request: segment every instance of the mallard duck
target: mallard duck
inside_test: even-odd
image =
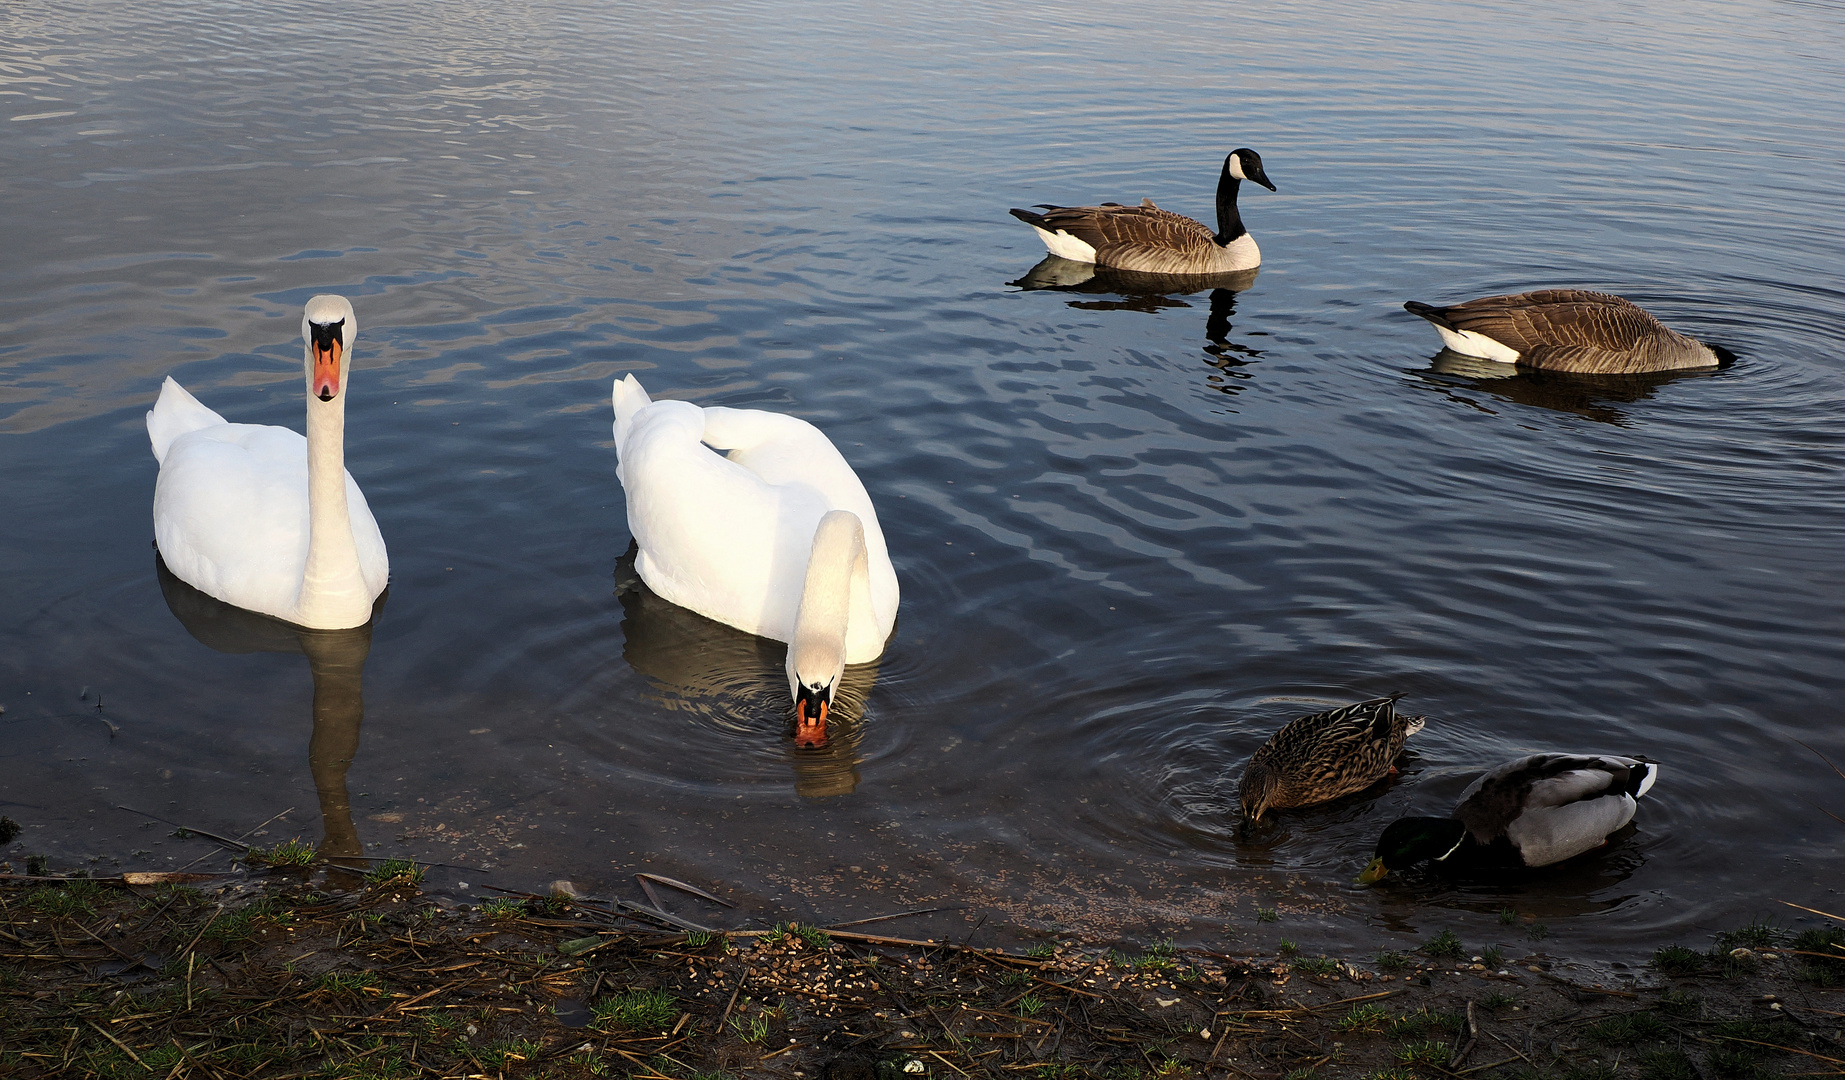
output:
[[[1306,806],[1325,802],[1363,789],[1395,771],[1393,764],[1408,736],[1423,729],[1425,717],[1406,716],[1396,710],[1397,694],[1298,718],[1281,727],[1251,758],[1238,785],[1245,831],[1268,810]]]
[[[1194,219],[1157,207],[1149,198],[1132,207],[1110,202],[1094,206],[1072,207],[1038,204],[1043,213],[1014,208],[1008,213],[1035,228],[1050,253],[1078,262],[1159,274],[1224,274],[1252,269],[1260,265],[1260,251],[1241,221],[1236,201],[1242,179],[1276,190],[1264,173],[1260,156],[1252,149],[1238,148],[1225,157],[1216,194],[1218,225],[1216,232]]]
[[[1623,374],[1713,367],[1735,358],[1733,354],[1672,331],[1635,304],[1617,295],[1578,289],[1553,289],[1475,299],[1443,308],[1415,301],[1405,302],[1404,308],[1434,325],[1447,348],[1463,355],[1542,369],[1588,373]]]
[[[1506,762],[1477,778],[1465,791],[1450,818],[1412,817],[1391,822],[1377,842],[1374,858],[1357,879],[1359,884],[1371,884],[1392,871],[1425,861],[1445,862],[1452,857],[1535,867],[1552,864],[1596,848],[1635,816],[1638,800],[1652,788],[1658,773],[1657,764],[1638,757],[1541,753]]]

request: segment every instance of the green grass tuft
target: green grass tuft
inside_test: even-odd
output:
[[[1651,963],[1655,969],[1666,975],[1688,975],[1704,970],[1708,959],[1703,955],[1681,946],[1666,946],[1655,950]]]
[[[1445,1068],[1452,1056],[1446,1043],[1430,1040],[1422,1040],[1408,1043],[1398,1048],[1394,1054],[1400,1063],[1414,1067]]]
[[[1738,947],[1759,948],[1771,947],[1780,944],[1786,937],[1786,931],[1770,923],[1763,921],[1754,922],[1742,927],[1717,934],[1715,939],[1719,948],[1726,950]]]
[[[480,903],[478,909],[481,914],[496,921],[510,921],[521,917],[525,914],[526,900],[512,897],[496,897],[484,900]]]
[[[1370,1004],[1354,1006],[1339,1022],[1340,1031],[1350,1033],[1375,1034],[1381,1032],[1391,1021],[1390,1012],[1380,1005]]]
[[[1403,1015],[1390,1025],[1385,1034],[1394,1041],[1421,1040],[1437,1034],[1451,1035],[1461,1030],[1465,1023],[1464,1015],[1459,1013],[1430,1011],[1426,1007],[1415,1012]]]
[[[311,865],[319,858],[314,846],[297,838],[282,841],[266,851],[258,846],[249,847],[242,856],[244,862],[256,866],[281,867],[303,867]]]
[[[1459,937],[1450,930],[1444,929],[1421,946],[1421,951],[1432,957],[1458,959],[1466,954]]]
[[[425,870],[412,861],[394,858],[385,860],[366,874],[366,881],[373,886],[419,886],[425,876]]]
[[[1391,950],[1380,950],[1373,960],[1380,971],[1391,973],[1403,970],[1410,966],[1410,958],[1401,953]]]
[[[665,1026],[676,1018],[679,1011],[676,999],[664,990],[650,989],[630,991],[603,999],[593,1007],[598,1024],[614,1023],[635,1031],[658,1029]]]
[[[60,884],[45,884],[31,889],[23,898],[27,907],[43,915],[53,917],[87,917],[95,914],[97,903],[102,895],[102,887],[87,879],[75,878]]]
[[[1315,958],[1300,958],[1292,961],[1291,969],[1313,976],[1323,977],[1337,974],[1339,969],[1337,960],[1325,956]]]
[[[1845,929],[1827,927],[1806,930],[1794,939],[1791,946],[1799,954],[1796,958],[1801,962],[1797,972],[1798,977],[1824,987],[1845,986]]]
[[[352,972],[329,972],[321,975],[314,985],[314,992],[328,997],[353,999],[365,997],[370,992],[381,992],[381,979],[376,973],[368,971]]]

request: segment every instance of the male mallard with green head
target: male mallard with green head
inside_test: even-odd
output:
[[[1367,885],[1418,862],[1479,861],[1536,867],[1555,863],[1598,847],[1636,815],[1637,800],[1650,790],[1658,774],[1658,764],[1639,757],[1542,753],[1509,761],[1480,776],[1465,790],[1451,818],[1411,817],[1392,822],[1380,837],[1372,860],[1356,881]]]
[[[1424,716],[1405,716],[1394,708],[1401,693],[1297,718],[1278,730],[1249,760],[1239,786],[1244,832],[1268,810],[1310,806],[1362,790],[1395,771],[1393,764],[1408,737],[1424,727]]]

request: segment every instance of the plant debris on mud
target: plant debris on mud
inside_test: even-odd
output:
[[[0,878],[0,1076],[390,1080],[415,1077],[858,1078],[957,1077],[1241,1077],[1247,1080],[1498,1078],[1505,1080],[1737,1080],[1780,1075],[1845,1075],[1843,960],[1832,960],[1838,930],[1808,931],[1782,956],[1775,936],[1755,930],[1734,950],[1662,952],[1652,986],[1618,990],[1568,979],[1549,961],[1494,967],[1469,958],[1451,933],[1417,957],[1387,950],[1361,965],[1323,957],[1235,956],[1156,944],[1137,956],[1070,942],[1014,953],[789,924],[746,932],[663,932],[616,905],[515,895],[465,908],[421,896],[414,868],[394,867],[343,893],[277,881],[185,886]]]

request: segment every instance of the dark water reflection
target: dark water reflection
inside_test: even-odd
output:
[[[0,217],[9,243],[0,267],[0,706],[0,807],[27,830],[0,858],[172,868],[202,853],[114,808],[125,804],[229,835],[326,795],[329,845],[492,869],[437,873],[431,888],[540,887],[560,875],[614,893],[645,867],[742,901],[741,918],[859,918],[909,906],[964,906],[905,929],[965,936],[976,923],[1219,941],[1271,905],[1303,948],[1452,925],[1468,941],[1497,940],[1501,906],[1548,921],[1555,950],[1613,956],[1821,898],[1845,873],[1836,779],[1800,742],[1841,760],[1845,508],[1845,183],[1840,71],[1845,24],[1824,6],[1691,3],[1656,19],[1667,48],[1636,48],[1619,12],[1428,0],[1386,7],[1179,5],[1153,21],[1082,3],[1033,20],[996,5],[386,5],[342,11],[340,47],[328,49],[324,6],[264,0],[255,4],[17,7],[0,39]],[[898,629],[839,744],[816,758],[790,751],[779,647],[742,639],[615,586],[628,537],[609,438],[609,382],[631,370],[658,396],[788,411],[822,426],[869,486],[904,589]],[[176,621],[146,560],[154,470],[142,419],[169,372],[231,421],[301,425],[299,304],[319,291],[346,292],[358,310],[346,454],[392,550],[391,609],[364,660],[364,725],[337,725],[307,771],[314,654],[212,652]],[[1349,884],[1390,817],[1445,810],[1481,768],[1540,748],[1645,753],[1664,767],[1631,832],[1610,848],[1528,881]],[[1612,385],[1431,367],[1432,334],[1400,304],[1558,285],[1610,289],[1741,357],[1720,372]],[[1290,183],[1242,209],[1265,257],[1254,283],[1144,284],[1032,270],[1043,245],[1004,211],[1057,190],[1205,208],[1224,145],[1251,145]],[[1431,720],[1397,780],[1239,843],[1232,794],[1243,761],[1278,724],[1320,706],[1398,691]]]
[[[365,848],[354,822],[346,778],[359,747],[364,717],[363,670],[372,645],[373,628],[388,598],[388,588],[375,602],[371,619],[360,627],[337,630],[309,629],[226,604],[195,589],[174,575],[157,554],[154,569],[169,610],[197,641],[222,654],[297,653],[305,656],[313,683],[311,732],[307,748],[308,764],[318,799],[323,835],[315,850],[336,865],[363,871]]]
[[[785,669],[785,645],[716,622],[658,597],[633,571],[634,546],[617,565],[617,594],[621,607],[622,654],[629,666],[652,682],[665,709],[723,728],[728,740],[694,734],[687,752],[703,755],[713,752],[713,742],[733,740],[732,752],[766,754],[784,759],[793,773],[795,793],[805,799],[851,794],[859,786],[858,747],[863,738],[863,712],[876,682],[878,663],[849,665],[841,677],[829,718],[827,742],[815,748],[793,746],[794,719]]]
[[[1524,368],[1462,355],[1445,348],[1432,358],[1427,369],[1412,369],[1408,372],[1457,402],[1492,412],[1465,391],[1479,391],[1505,402],[1562,412],[1617,426],[1630,426],[1626,411],[1616,406],[1650,400],[1658,389],[1681,380],[1704,378],[1717,374],[1719,369],[1607,375],[1595,375]]]

